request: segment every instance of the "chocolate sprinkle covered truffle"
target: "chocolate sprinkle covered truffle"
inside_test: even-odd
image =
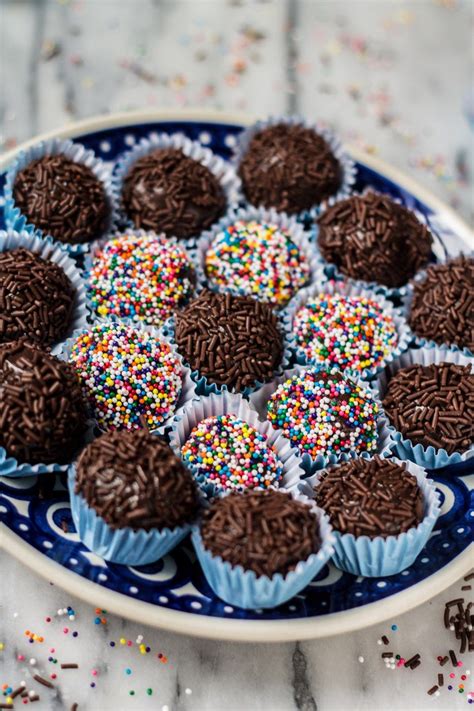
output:
[[[73,367],[36,347],[27,345],[20,340],[0,346],[0,444],[10,456],[15,457],[19,462],[38,463],[56,463],[61,464],[69,462],[82,443],[87,428],[86,405],[82,397],[80,385]]]
[[[317,220],[319,227],[318,239],[320,251],[326,260],[337,267],[346,276],[356,279],[376,282],[392,288],[404,285],[418,270],[426,265],[431,254],[432,236],[427,227],[419,221],[414,213],[391,200],[388,196],[369,191],[361,196],[354,196],[338,202],[323,213]]]
[[[446,362],[424,366],[415,365],[399,370],[389,381],[383,401],[385,411],[390,421],[403,436],[416,444],[421,443],[424,447],[432,446],[438,449],[443,448],[450,454],[464,451],[472,445],[474,434],[474,376],[469,365],[464,366]]]
[[[452,344],[474,351],[474,258],[462,255],[446,263],[434,265],[429,267],[423,280],[415,283],[409,323],[416,335],[441,344]]]
[[[314,490],[314,497],[317,503],[328,515],[335,530],[342,534],[351,534],[357,537],[363,535],[373,538],[379,536],[383,538],[405,532],[419,524],[424,518],[424,499],[415,477],[406,469],[406,465],[376,456],[372,459],[356,459],[331,468],[324,472]]]
[[[226,209],[226,196],[218,180],[208,168],[197,161],[187,156],[179,149],[168,148],[156,150],[137,160],[132,166],[124,181],[122,198],[123,206],[127,216],[137,228],[149,229],[182,239],[198,236],[203,230],[207,229],[223,215]]]
[[[204,290],[200,295],[180,311],[176,313],[175,338],[179,351],[191,368],[206,378],[208,382],[226,386],[230,389],[240,392],[248,387],[253,387],[256,381],[265,382],[270,380],[280,365],[283,352],[283,337],[278,325],[278,319],[268,304],[260,302],[250,297],[234,296],[228,293],[222,294]]]
[[[269,207],[292,214],[307,210],[338,192],[342,183],[342,168],[325,139],[313,129],[300,125],[276,124],[257,132],[250,141],[247,150],[240,163],[239,170],[245,196],[253,205]]]
[[[14,201],[28,221],[48,235],[64,243],[76,244],[89,242],[100,237],[106,228],[110,214],[110,210],[103,184],[86,165],[75,162],[63,155],[51,155],[35,160],[17,173],[13,188]]]
[[[112,528],[156,529],[172,528],[192,522],[198,513],[199,503],[197,488],[190,473],[164,440],[151,434],[146,430],[135,431],[111,432],[104,434],[86,447],[77,462],[75,492],[82,495],[86,501]]]
[[[20,248],[0,253],[0,344],[25,337],[42,345],[50,345],[64,338],[70,324],[75,295],[74,287],[61,267],[24,248]]]
[[[201,529],[201,535],[204,547],[214,555],[220,557],[234,566],[241,565],[245,571],[253,570],[259,577],[264,575],[271,577],[277,573],[285,575],[296,567],[299,562],[307,560],[310,555],[317,553],[321,545],[318,518],[308,505],[294,499],[287,493],[270,490],[263,491],[255,490],[242,493],[232,493],[223,498],[216,500],[204,514]]]

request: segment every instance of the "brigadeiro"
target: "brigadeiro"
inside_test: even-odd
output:
[[[164,440],[144,430],[139,431],[109,432],[95,440],[84,449],[70,478],[71,503],[74,520],[80,537],[87,547],[108,560],[135,565],[148,563],[158,559],[176,545],[190,531],[189,527],[199,511],[199,500],[196,486],[190,473]]]
[[[383,405],[388,418],[397,430],[414,444],[446,450],[448,454],[465,451],[472,445],[474,437],[474,375],[470,364],[460,365],[450,362],[442,362],[426,365],[415,364],[399,370],[390,378],[383,399]]]
[[[74,161],[62,154],[44,156],[31,162],[17,173],[13,185],[13,197],[16,205],[31,224],[40,229],[46,234],[64,243],[75,244],[86,243],[101,237],[110,219],[111,210],[104,186],[88,166]]]
[[[0,344],[25,337],[41,345],[50,345],[64,338],[71,323],[75,297],[75,290],[70,280],[64,271],[58,264],[47,260],[25,248],[20,248],[0,253]]]
[[[300,124],[281,123],[266,127],[256,132],[251,139],[239,165],[238,171],[246,198],[255,206],[275,207],[279,211],[293,214],[308,210],[338,192],[342,185],[343,179],[342,167],[325,138],[314,129]]]
[[[413,283],[413,293],[409,317],[409,324],[416,335],[422,338],[434,341],[439,344],[447,344],[469,349],[474,353],[474,257],[462,255],[445,263],[430,266],[423,277]]]
[[[355,195],[336,203],[317,218],[319,228],[318,239],[319,247],[323,257],[338,268],[344,275],[356,279],[381,284],[391,288],[402,287],[421,268],[427,265],[430,257],[433,239],[429,229],[421,223],[413,212],[395,202],[386,195],[368,191],[362,195]]]
[[[283,334],[280,329],[278,319],[268,304],[260,302],[250,297],[236,296],[203,290],[200,295],[175,315],[175,338],[179,352],[194,371],[209,384],[220,386],[226,385],[228,389],[241,392],[247,388],[253,388],[257,382],[268,382],[281,364],[283,353]]]
[[[86,406],[81,393],[80,384],[73,367],[36,347],[28,345],[23,341],[0,345],[0,444],[8,454],[21,463],[63,464],[69,462],[83,442],[87,426]]]
[[[226,209],[226,198],[224,190],[217,177],[203,164],[186,155],[182,150],[175,148],[163,148],[152,151],[134,162],[124,180],[122,194],[122,202],[125,213],[136,228],[148,229],[181,239],[186,239],[198,236],[203,230],[207,229],[223,215]]]

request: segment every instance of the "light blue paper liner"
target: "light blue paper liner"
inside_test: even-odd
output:
[[[65,337],[72,335],[73,331],[87,326],[88,314],[85,285],[80,271],[73,260],[59,242],[55,242],[50,238],[42,238],[39,234],[26,231],[19,232],[11,229],[7,230],[0,230],[0,253],[20,248],[25,248],[45,259],[59,265],[69,279],[75,291],[73,312],[71,316],[71,321]]]
[[[142,530],[135,530],[129,527],[113,529],[87,503],[82,494],[76,494],[74,490],[75,480],[75,466],[71,465],[68,470],[68,483],[71,505],[71,512],[78,536],[87,548],[105,560],[118,564],[137,566],[149,564],[155,562],[164,556],[179,544],[189,533],[191,529],[191,525],[180,526],[173,529],[165,528],[161,530],[154,528],[148,531]]]
[[[101,324],[114,323],[134,328],[135,330],[148,333],[158,340],[166,342],[171,348],[173,352],[178,358],[181,364],[182,384],[181,391],[175,409],[166,419],[160,427],[152,430],[152,434],[164,434],[170,422],[177,410],[193,400],[196,396],[196,385],[192,378],[190,369],[184,364],[182,359],[175,346],[161,329],[146,325],[142,321],[134,322],[111,317],[106,319],[97,318],[89,327],[78,329],[74,332],[70,338],[55,347],[52,352],[61,360],[69,362],[72,346],[80,334],[91,331],[93,327]],[[94,418],[94,414],[91,407],[91,417]]]
[[[164,133],[151,133],[148,138],[143,138],[130,150],[124,153],[119,159],[114,170],[113,181],[114,188],[119,200],[119,213],[122,224],[134,229],[135,227],[131,220],[125,214],[121,200],[123,184],[125,179],[136,161],[155,150],[171,148],[181,150],[184,154],[205,166],[218,180],[226,196],[227,208],[237,205],[241,199],[241,183],[232,165],[217,155],[197,141],[192,140],[179,133],[170,134]],[[179,241],[190,246],[195,246],[196,242],[200,235],[196,234],[187,239],[180,239]]]
[[[245,571],[242,566],[233,566],[218,556],[214,556],[203,547],[199,526],[195,525],[192,530],[192,542],[207,582],[218,597],[230,604],[245,609],[262,609],[278,607],[296,595],[307,586],[329,560],[333,552],[333,540],[332,530],[327,517],[320,509],[300,494],[292,493],[293,497],[309,505],[318,518],[320,527],[321,548],[317,553],[310,555],[307,560],[299,562],[294,570],[283,576],[280,572],[271,577],[265,576],[257,576],[254,571]]]
[[[312,299],[320,293],[333,295],[338,294],[349,297],[353,296],[371,299],[392,317],[398,337],[398,344],[379,366],[358,371],[346,369],[342,371],[350,377],[365,379],[370,379],[383,369],[385,365],[396,358],[407,349],[412,338],[412,334],[402,310],[397,308],[380,293],[370,287],[364,287],[361,282],[347,281],[330,281],[324,278],[309,287],[302,289],[289,303],[285,311],[289,324],[289,330],[292,335],[290,345],[293,349],[297,365],[322,365],[322,362],[309,360],[304,353],[302,348],[297,345],[293,326],[296,314],[303,307]]]
[[[394,458],[390,461],[406,465],[406,469],[415,476],[424,498],[424,517],[418,526],[396,536],[370,538],[366,536],[356,537],[352,534],[342,534],[336,530],[332,530],[335,540],[332,561],[336,567],[354,575],[369,577],[382,577],[394,575],[411,566],[427,542],[440,513],[440,498],[434,484],[427,476],[423,468],[411,462],[405,462]],[[304,495],[313,498],[312,490],[319,482],[324,472],[320,471],[302,483],[299,488]]]
[[[283,473],[279,485],[271,488],[288,489],[293,489],[304,475],[301,458],[288,440],[284,436],[282,431],[273,427],[270,422],[262,422],[257,413],[240,394],[232,394],[227,391],[202,397],[188,403],[177,411],[171,423],[169,434],[170,446],[178,457],[182,458],[181,449],[187,440],[193,428],[203,420],[211,416],[232,415],[239,419],[244,421],[266,437],[268,446],[273,446],[283,468]],[[191,470],[197,483],[205,495],[210,498],[217,494],[221,495],[227,492],[219,492],[213,484],[207,481],[205,476],[197,473],[196,468],[188,462],[184,463]]]
[[[319,470],[336,463],[344,462],[357,457],[369,458],[375,454],[385,457],[392,456],[396,443],[400,436],[395,429],[389,422],[385,414],[377,392],[369,387],[369,383],[362,380],[353,375],[345,375],[355,383],[369,392],[372,396],[379,409],[377,420],[377,450],[370,452],[360,452],[352,451],[339,454],[332,453],[328,455],[318,454],[316,458],[311,457],[308,453],[300,453],[303,467],[308,476]],[[266,384],[256,392],[250,395],[249,402],[257,411],[262,421],[267,421],[267,412],[266,408],[268,401],[279,385],[293,376],[309,370],[324,370],[324,366],[300,366],[287,370],[271,382]],[[299,452],[299,448],[290,441],[291,446]]]
[[[268,127],[280,124],[297,125],[311,129],[321,136],[330,147],[332,152],[340,164],[342,172],[342,183],[340,189],[332,198],[339,200],[349,196],[356,178],[357,169],[354,161],[345,150],[337,136],[329,129],[321,124],[310,121],[298,116],[271,116],[264,120],[260,120],[242,131],[237,137],[237,141],[233,151],[232,161],[238,174],[239,164],[247,151],[250,143],[255,134]],[[302,220],[314,218],[318,214],[321,207],[326,201],[316,204],[310,209],[303,211],[295,216]]]
[[[206,276],[205,264],[206,256],[213,241],[219,234],[238,221],[248,222],[255,221],[266,224],[273,224],[290,235],[291,239],[305,257],[310,268],[310,275],[306,287],[310,286],[317,280],[324,278],[324,263],[311,236],[311,232],[307,231],[297,218],[275,210],[249,206],[245,208],[232,209],[212,228],[203,233],[198,242],[197,246],[196,265],[199,286],[221,293],[229,292],[235,295],[250,296],[257,297],[254,293],[247,294],[243,288],[239,289],[218,285]],[[284,308],[285,304],[281,306],[275,303],[274,308]]]
[[[436,345],[431,341],[421,348],[411,348],[387,366],[387,368],[379,374],[377,380],[373,382],[374,393],[383,401],[389,380],[393,375],[401,369],[417,364],[424,366],[445,361],[461,365],[471,365],[471,371],[474,371],[474,358],[466,356],[460,350]],[[466,461],[474,457],[474,443],[467,451],[448,454],[445,449],[437,449],[431,445],[426,447],[421,444],[414,444],[395,429],[397,436],[397,442],[394,450],[397,456],[415,463],[420,466],[432,470]]]
[[[102,160],[96,157],[94,152],[79,143],[73,143],[70,139],[53,138],[36,144],[18,154],[7,172],[4,194],[5,198],[4,214],[6,226],[19,232],[25,231],[54,239],[49,235],[44,235],[41,229],[28,221],[14,201],[13,190],[15,180],[18,173],[33,161],[48,155],[55,155],[62,154],[75,162],[80,163],[89,167],[102,184],[105,191],[109,207],[109,220],[104,229],[104,234],[113,228],[117,219],[117,198],[110,170]],[[55,240],[60,244],[72,255],[78,255],[87,251],[89,243],[72,244]]]
[[[128,227],[124,227],[106,235],[102,238],[91,243],[90,248],[84,259],[84,278],[86,287],[85,289],[87,304],[89,311],[92,316],[93,321],[100,319],[92,302],[89,282],[90,272],[97,254],[110,240],[131,235],[140,236],[152,235],[157,237],[163,237],[163,234],[159,235],[150,230],[134,229]],[[191,300],[198,290],[197,285],[198,280],[196,267],[197,259],[196,249],[191,246],[184,243],[184,241],[172,237],[165,240],[171,244],[179,247],[184,251],[188,258],[190,265],[194,271],[195,282],[195,286],[193,291],[186,303]],[[106,318],[113,318],[129,324],[146,323],[138,317],[121,317],[117,315],[111,315]],[[166,322],[166,320],[161,324],[145,324],[152,325],[157,328],[163,328]]]

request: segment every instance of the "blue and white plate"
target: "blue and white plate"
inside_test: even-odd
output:
[[[51,581],[90,603],[134,620],[183,633],[211,638],[256,641],[279,641],[321,637],[361,628],[397,615],[423,602],[444,589],[466,572],[472,564],[473,495],[474,479],[474,459],[435,473],[433,477],[442,496],[442,514],[427,545],[413,565],[399,575],[378,579],[357,578],[327,565],[307,588],[293,600],[276,609],[246,611],[229,606],[214,596],[204,579],[188,540],[157,564],[133,568],[107,563],[86,549],[79,541],[71,518],[65,475],[52,475],[22,479],[0,478],[0,543],[5,549]],[[216,113],[184,112],[124,115],[87,121],[55,134],[80,141],[103,159],[113,162],[140,139],[156,132],[180,132],[203,143],[224,158],[229,158],[236,136],[249,119]],[[423,213],[441,239],[442,246],[449,255],[473,247],[473,237],[467,227],[452,211],[407,178],[382,162],[349,149],[357,164],[356,191],[370,186],[394,196]],[[10,153],[0,165],[3,172],[14,155]],[[3,189],[4,175],[0,175],[0,185]]]

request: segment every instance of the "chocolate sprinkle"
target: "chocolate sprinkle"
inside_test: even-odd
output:
[[[104,434],[86,447],[79,458],[77,465],[75,492],[82,495],[90,506],[114,529],[128,527],[145,530],[171,528],[192,522],[197,514],[199,505],[197,490],[192,475],[164,441],[145,430],[137,431],[115,431]]]
[[[252,570],[259,576],[265,575],[270,577],[277,573],[286,574],[320,548],[319,529],[318,519],[309,506],[292,498],[289,494],[273,490],[255,490],[242,493],[233,493],[215,501],[204,514],[201,529],[201,534],[204,547],[212,553],[235,566],[240,565],[246,570]]]
[[[401,464],[376,456],[372,459],[356,459],[327,469],[314,489],[314,497],[318,505],[327,513],[334,528],[342,534],[365,535],[371,538],[378,536],[385,537],[402,533],[418,525],[424,517],[424,506],[423,495],[414,476],[407,471],[405,464]]]
[[[282,360],[283,346],[283,338],[278,326],[278,320],[269,305],[247,297],[216,293],[205,290],[176,315],[175,338],[179,351],[191,368],[207,378],[208,382],[226,386],[230,389],[240,392],[247,387],[253,387],[256,381],[265,382],[270,381]]]
[[[50,345],[63,339],[66,335],[71,319],[75,295],[75,291],[71,282],[61,267],[24,248],[0,253],[0,343],[16,340],[24,336],[42,345]]]
[[[239,172],[247,199],[254,205],[269,207],[292,214],[301,212],[337,193],[342,183],[342,169],[326,140],[312,129],[299,125],[279,124],[265,128],[254,135],[243,158],[240,163]]]
[[[223,215],[226,209],[226,199],[225,194],[218,180],[207,167],[187,156],[179,149],[157,149],[137,160],[132,166],[124,181],[122,199],[124,210],[137,228],[149,229],[182,239],[198,236],[203,230],[207,229]]]
[[[419,336],[440,343],[454,344],[462,348],[467,348],[474,352],[474,257],[461,256],[447,263],[430,266],[423,281],[415,282],[409,323],[414,332]]]
[[[437,690],[438,692],[438,687],[439,686],[435,685],[434,686],[430,688],[427,692],[427,694],[431,696],[432,695],[436,693]]]
[[[471,446],[474,434],[474,376],[469,365],[464,366],[446,362],[424,366],[414,365],[400,370],[390,380],[383,401],[383,406],[390,421],[404,436],[416,444],[421,443],[424,447],[432,446],[438,449],[443,448],[450,454],[464,451]]]
[[[391,287],[399,287],[405,284],[419,269],[427,264],[431,253],[432,235],[410,210],[394,202],[387,196],[368,191],[362,196],[354,196],[338,202],[322,214],[317,220],[319,227],[318,243],[323,257],[329,262],[336,265],[345,276],[366,281],[373,281]]]
[[[40,463],[69,463],[82,443],[87,425],[86,405],[83,399],[79,381],[73,367],[36,347],[30,346],[21,341],[0,345],[0,446],[5,448],[9,456],[14,456],[19,462]]]
[[[44,678],[37,674],[36,673],[33,677],[37,682],[43,685],[48,688],[55,688],[54,684],[53,684],[48,680]]]
[[[17,174],[13,188],[14,201],[21,211],[33,225],[59,241],[74,244],[89,242],[100,237],[106,227],[110,211],[105,191],[101,182],[87,166],[73,161],[63,155],[53,155],[35,160]]]

